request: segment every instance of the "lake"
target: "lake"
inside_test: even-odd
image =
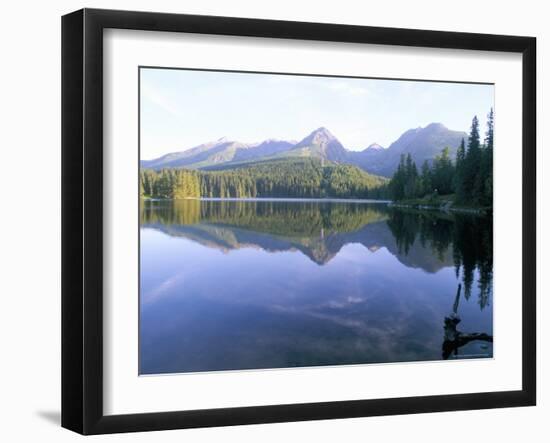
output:
[[[214,200],[142,201],[140,211],[140,375],[191,372],[441,360],[471,358],[489,358],[493,357],[492,258],[492,219],[488,217],[392,208],[385,203],[314,200]]]

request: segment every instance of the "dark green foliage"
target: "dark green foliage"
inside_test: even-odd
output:
[[[388,186],[391,198],[397,201],[424,198],[432,196],[454,194],[455,203],[462,205],[492,207],[493,177],[493,155],[494,121],[492,108],[488,116],[487,131],[483,146],[480,141],[478,117],[473,118],[467,149],[463,138],[457,150],[456,159],[454,163],[450,157],[448,147],[444,148],[440,155],[436,156],[431,165],[426,160],[423,165],[419,176],[416,167],[409,154],[406,157],[402,154],[400,163]]]
[[[389,184],[390,194],[393,199],[398,201],[419,198],[429,195],[436,194],[448,194],[453,192],[453,180],[455,169],[453,164],[449,156],[449,148],[444,148],[439,156],[436,157],[431,168],[427,160],[424,162],[421,169],[421,174],[418,174],[417,167],[410,154],[406,156],[402,153],[400,162],[396,171]]]
[[[433,163],[432,178],[432,187],[434,191],[441,195],[449,194],[454,192],[453,185],[455,170],[455,168],[449,155],[449,148],[447,147],[442,150],[440,155],[436,156]]]
[[[404,184],[404,193],[406,198],[414,198],[418,193],[418,173],[416,165],[412,160],[411,154],[409,153],[406,158],[406,162],[405,169],[407,178]]]
[[[409,152],[405,157],[405,154],[401,154],[400,161],[397,169],[389,185],[390,193],[394,200],[398,200],[415,198],[419,194],[421,185],[416,165]]]
[[[424,195],[431,193],[433,188],[433,183],[432,172],[430,168],[429,162],[426,160],[422,163],[420,179],[419,194]]]
[[[456,200],[460,202],[466,200],[466,190],[464,187],[465,162],[466,158],[465,142],[463,138],[457,152],[455,165],[454,186],[455,192],[455,196]]]
[[[321,161],[316,159],[294,159],[252,163],[233,168],[205,171],[193,171],[182,169],[166,169],[155,171],[146,169],[141,171],[140,180],[143,191],[142,195],[157,198],[179,199],[204,197],[215,198],[291,197],[300,198],[321,198],[325,197],[348,198],[386,198],[386,179],[366,173],[355,166],[330,163],[323,165]]]
[[[493,108],[488,115],[487,131],[486,133],[484,149],[482,151],[482,159],[480,176],[483,183],[483,189],[480,197],[484,205],[492,206],[493,196],[493,154],[494,132],[494,117]]]
[[[481,148],[479,130],[479,125],[477,117],[476,115],[472,122],[470,134],[468,140],[468,146],[465,159],[463,182],[465,197],[473,203],[478,204],[478,195],[480,191],[481,182],[479,173],[481,158]]]
[[[405,158],[404,154],[401,154],[400,161],[398,165],[397,169],[392,178],[389,186],[391,195],[394,200],[401,200],[405,198],[405,184],[407,179],[406,175]]]

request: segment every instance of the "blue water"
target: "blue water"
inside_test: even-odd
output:
[[[140,374],[147,374],[373,363],[492,357],[492,340],[474,340],[463,343],[445,340],[445,318],[460,318],[456,329],[466,334],[483,333],[492,336],[492,240],[491,219],[396,210],[379,203],[255,201],[143,201],[142,205],[140,239]]]

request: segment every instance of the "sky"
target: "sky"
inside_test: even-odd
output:
[[[374,143],[387,147],[408,129],[426,126],[434,122],[442,123],[450,129],[468,131],[474,114],[479,117],[482,135],[485,131],[486,116],[494,102],[494,85],[371,79],[332,78],[328,77],[198,71],[173,69],[140,68],[140,137],[141,159],[153,159],[170,152],[183,151],[206,142],[224,137],[246,143],[258,142],[267,139],[301,140],[317,128],[326,127],[349,150],[361,150]]]

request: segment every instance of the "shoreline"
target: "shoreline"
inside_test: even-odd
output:
[[[262,202],[266,202],[270,201],[275,202],[319,202],[352,203],[392,204],[392,200],[363,199],[351,198],[303,198],[281,197],[259,197],[237,198],[235,197],[231,198],[201,197],[197,198],[195,197],[191,197],[179,199],[159,198],[148,198],[140,197],[144,200],[155,201],[178,201],[187,200],[210,201],[239,201]]]
[[[369,204],[385,204],[389,207],[394,208],[436,211],[448,213],[451,212],[478,215],[487,215],[493,208],[480,208],[453,206],[452,202],[448,201],[441,204],[433,204],[406,202],[396,202],[391,200],[350,198],[303,198],[281,197],[251,197],[243,198],[231,197],[227,198],[209,197],[190,197],[178,199],[160,198],[140,197],[141,200],[154,201],[179,201],[192,200],[201,201],[256,202],[274,202],[305,203],[309,202],[324,203],[346,203]]]
[[[392,207],[407,209],[425,210],[445,212],[447,213],[451,212],[468,214],[479,215],[486,215],[493,210],[491,208],[484,208],[462,207],[453,206],[453,204],[449,202],[445,204],[436,205],[432,205],[423,203],[408,203],[390,202],[387,206]]]
[[[238,198],[224,198],[202,197],[196,200],[209,201],[271,201],[278,202],[276,201],[285,202],[332,202],[355,203],[365,203],[390,204],[392,200],[361,199],[357,198],[333,198],[329,197],[325,198],[303,198],[281,197],[260,197]]]

